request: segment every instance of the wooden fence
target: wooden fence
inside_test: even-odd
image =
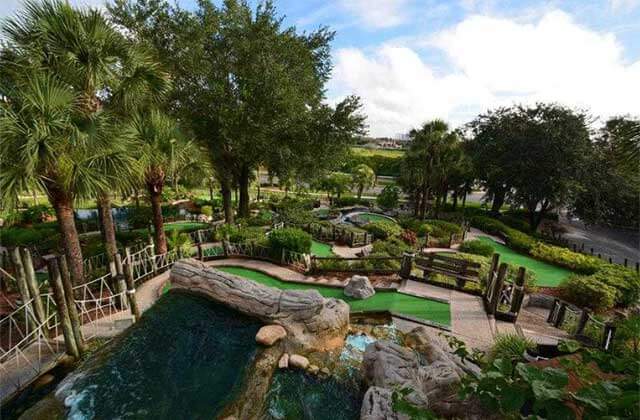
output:
[[[575,339],[587,345],[595,347],[599,347],[604,350],[610,349],[615,336],[616,328],[612,323],[599,320],[587,308],[581,309],[559,299],[555,299],[547,318],[547,322],[557,328],[562,329],[569,333]]]

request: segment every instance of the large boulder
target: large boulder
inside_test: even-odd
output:
[[[392,408],[392,391],[388,389],[374,386],[372,386],[366,391],[361,408],[360,415],[360,420],[408,420],[408,416],[394,412]]]
[[[304,370],[308,367],[310,363],[308,359],[306,357],[296,354],[294,354],[289,356],[289,367],[296,368]]]
[[[278,325],[268,325],[260,328],[256,335],[256,342],[263,345],[267,346],[271,346],[281,339],[287,336],[286,330],[282,326]]]
[[[371,284],[367,276],[355,275],[349,279],[344,289],[344,294],[347,296],[358,299],[365,299],[370,297],[375,294],[375,290]]]
[[[317,290],[282,290],[265,286],[247,279],[217,270],[194,259],[187,259],[176,262],[171,270],[170,279],[173,290],[190,292],[202,295],[214,301],[232,308],[244,314],[255,317],[268,324],[276,324],[281,326],[287,331],[287,343],[309,350],[324,351],[343,346],[349,323],[349,307],[343,300],[323,298]]]

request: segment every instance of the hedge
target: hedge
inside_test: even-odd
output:
[[[311,249],[312,242],[312,238],[310,234],[298,228],[284,228],[271,231],[268,237],[268,243],[273,252],[279,255],[283,249],[299,253],[304,253],[309,254]]]
[[[461,252],[489,257],[493,255],[494,251],[494,247],[489,244],[477,239],[474,240],[466,241],[460,245],[459,250]]]
[[[488,233],[504,237],[511,248],[524,252],[537,259],[572,270],[577,273],[560,285],[561,292],[566,300],[579,306],[584,306],[597,310],[605,310],[615,306],[627,307],[635,302],[640,298],[640,275],[631,269],[616,265],[607,263],[597,258],[572,251],[566,248],[550,245],[537,240],[530,236],[507,226],[500,221],[484,216],[471,216],[470,221],[473,226]]]
[[[386,221],[376,221],[368,223],[363,227],[365,230],[373,235],[375,239],[380,239],[384,240],[390,237],[399,235],[402,233],[402,229],[399,225],[394,222],[384,220]]]

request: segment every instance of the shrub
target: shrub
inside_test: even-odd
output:
[[[402,233],[400,237],[406,244],[412,246],[410,247],[415,247],[417,243],[417,237],[415,232],[411,230],[407,229],[405,229]]]
[[[601,268],[605,264],[598,258],[574,252],[568,249],[538,242],[532,247],[530,252],[533,257],[545,261],[568,268],[583,274],[593,274]]]
[[[400,235],[402,231],[401,227],[397,224],[395,222],[383,220],[384,221],[377,221],[371,222],[365,225],[364,229],[373,235],[375,239],[386,239],[393,236]]]
[[[56,241],[59,239],[59,233],[54,229],[48,228],[40,229],[16,227],[11,227],[9,228],[4,228],[0,230],[0,238],[2,241],[2,245],[11,247],[16,246],[31,246],[33,245],[40,246],[47,242]]]
[[[209,205],[202,205],[200,209],[200,213],[206,216],[211,217],[213,214],[213,207]]]
[[[587,277],[601,282],[616,289],[616,305],[625,307],[636,303],[640,298],[640,274],[630,269],[618,265],[610,264],[602,264],[601,268],[596,273]]]
[[[127,246],[134,243],[145,239],[148,235],[144,232],[136,231],[129,231],[127,232],[116,232],[116,238],[117,242],[125,246]]]
[[[131,207],[127,212],[127,221],[131,228],[135,229],[148,227],[151,222],[152,218],[152,209],[149,207]]]
[[[192,249],[192,243],[190,238],[188,234],[173,230],[167,239],[167,245],[170,250],[176,250],[184,256],[187,256],[191,255]]]
[[[350,268],[348,261],[343,260],[338,258],[334,258],[330,259],[317,259],[316,261],[318,270],[325,271],[346,271]]]
[[[617,292],[615,288],[591,276],[571,275],[560,287],[561,296],[569,302],[581,307],[591,308],[595,311],[601,311],[613,307],[616,301]]]
[[[525,361],[523,355],[526,351],[535,349],[536,345],[531,339],[515,334],[498,334],[495,338],[494,343],[489,354],[489,359],[491,362],[497,359],[507,359],[513,361]]]
[[[392,256],[384,252],[373,252],[367,256],[372,258],[370,259],[365,258],[357,262],[361,265],[355,265],[360,269],[397,271],[400,270],[400,261],[398,260],[380,259],[379,261],[373,258],[389,257]]]
[[[399,202],[400,192],[399,188],[395,184],[386,185],[376,199],[377,204],[382,208],[386,210],[392,209],[397,207]]]
[[[255,243],[260,242],[265,240],[266,236],[264,229],[257,227],[232,227],[225,232],[228,236],[230,242],[235,243],[244,243],[251,242]]]
[[[359,199],[354,196],[343,196],[339,198],[334,197],[332,203],[334,207],[350,207],[354,206],[359,205],[370,207],[371,203],[370,200],[364,199]]]
[[[21,222],[24,224],[34,224],[41,223],[46,221],[56,214],[52,207],[45,205],[37,205],[35,206],[31,206],[21,213]]]
[[[415,232],[417,232],[424,222],[420,220],[416,219],[412,217],[402,216],[401,215],[398,219],[398,223],[401,227],[405,229],[409,229]]]
[[[494,247],[490,244],[478,239],[466,241],[460,245],[459,251],[471,254],[480,255],[487,257],[493,256],[494,251]]]
[[[462,228],[457,224],[441,220],[427,220],[425,224],[421,226],[421,230],[425,230],[424,231],[426,235],[427,231],[431,235],[438,238],[448,238],[452,234],[462,234]]]
[[[399,238],[393,237],[386,240],[378,240],[373,243],[372,248],[372,254],[385,254],[389,256],[399,257],[403,255],[404,252],[411,251],[412,249],[409,245]]]
[[[312,238],[310,234],[298,228],[283,228],[271,232],[268,237],[268,242],[273,252],[279,254],[284,249],[299,253],[310,253],[312,242]]]

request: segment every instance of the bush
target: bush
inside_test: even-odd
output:
[[[13,247],[16,246],[41,246],[46,243],[55,242],[60,238],[59,234],[55,229],[47,228],[40,229],[16,227],[6,228],[0,229],[0,237],[3,246]]]
[[[616,299],[617,292],[615,288],[601,281],[590,276],[573,275],[560,286],[561,296],[567,301],[581,307],[586,307],[596,311],[605,310],[614,306]]]
[[[55,215],[55,212],[52,207],[45,205],[38,205],[34,206],[31,206],[21,213],[21,223],[29,225],[41,223],[46,221]]]
[[[354,206],[359,205],[370,207],[372,203],[366,199],[359,199],[354,196],[343,196],[339,198],[334,197],[332,203],[334,207],[350,207]]]
[[[535,258],[555,264],[583,274],[593,274],[601,268],[605,264],[599,259],[594,257],[571,251],[568,249],[538,242],[531,248],[530,253]]]
[[[312,241],[311,235],[301,229],[295,228],[283,228],[271,232],[268,237],[268,243],[274,253],[279,254],[284,249],[295,252],[309,254],[311,249]]]
[[[415,247],[417,243],[417,237],[415,232],[411,230],[407,229],[405,229],[402,233],[400,237],[406,244],[412,246],[410,247]]]
[[[251,242],[255,243],[264,241],[266,237],[266,234],[263,228],[257,227],[232,227],[225,232],[228,236],[230,242],[235,243],[244,243]]]
[[[610,264],[602,264],[601,268],[596,273],[587,277],[596,280],[616,289],[616,305],[625,307],[636,303],[640,298],[640,275],[632,270],[618,265]]]
[[[534,238],[524,233],[510,227],[498,220],[485,216],[471,216],[470,221],[471,225],[487,233],[502,237],[506,240],[507,244],[514,249],[525,253],[529,253],[531,249],[537,242]]]
[[[213,207],[209,205],[204,205],[200,207],[200,213],[204,215],[209,217],[213,216]]]
[[[135,229],[144,228],[148,227],[152,220],[152,209],[149,207],[133,207],[128,209],[127,214],[127,221],[131,228]]]
[[[382,208],[386,210],[389,210],[397,207],[399,202],[400,192],[399,188],[395,184],[386,185],[376,199],[377,204]]]
[[[375,241],[372,245],[372,254],[385,254],[389,256],[400,257],[406,252],[412,251],[412,247],[410,246],[401,239],[397,237],[393,237],[386,240],[379,240]]]
[[[366,224],[363,228],[374,236],[375,239],[381,239],[383,240],[393,236],[400,235],[402,231],[401,227],[397,224],[395,222],[383,220],[384,221],[377,221],[371,222]]]
[[[190,256],[192,251],[192,247],[193,245],[190,238],[188,234],[184,233],[181,233],[174,229],[167,238],[167,245],[169,250],[176,250],[184,256]]]
[[[428,220],[423,224],[421,225],[417,232],[419,236],[425,236],[427,232],[432,236],[438,238],[444,238],[448,239],[451,234],[462,234],[462,228],[457,224],[441,220]]]
[[[523,354],[528,350],[532,350],[536,348],[536,344],[531,339],[515,334],[498,334],[495,339],[489,355],[489,360],[492,362],[497,359],[507,359],[515,362],[520,361],[525,361]]]
[[[125,246],[130,245],[139,241],[145,240],[147,237],[147,233],[138,231],[129,231],[127,232],[116,232],[116,238],[117,242]]]
[[[373,252],[367,256],[371,259],[364,258],[356,262],[353,267],[364,271],[371,270],[380,270],[399,271],[401,264],[399,260],[395,260],[385,259],[376,260],[375,258],[387,258],[393,256],[383,252]]]
[[[459,251],[471,254],[479,255],[483,256],[488,257],[492,256],[494,252],[494,247],[490,244],[480,240],[476,239],[474,240],[466,241],[460,245]]]

